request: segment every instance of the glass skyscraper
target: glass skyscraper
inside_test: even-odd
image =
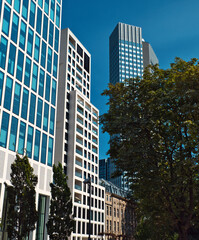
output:
[[[59,58],[59,45],[61,21],[61,0],[0,0],[0,217],[2,216],[4,230],[6,233],[5,224],[5,206],[6,198],[4,182],[9,184],[10,174],[10,166],[15,158],[16,152],[20,154],[27,154],[33,167],[35,172],[38,176],[37,195],[37,207],[39,210],[39,218],[37,230],[31,236],[32,239],[46,239],[45,217],[50,193],[50,189],[49,184],[52,180],[52,166],[54,162],[55,129],[56,113],[56,106],[58,78]],[[5,233],[4,239],[6,239]]]

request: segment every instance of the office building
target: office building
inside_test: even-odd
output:
[[[105,192],[104,187],[99,185],[99,164],[98,160],[99,146],[99,134],[98,119],[99,113],[98,109],[91,104],[90,99],[91,73],[91,55],[76,37],[69,29],[63,29],[61,36],[59,79],[57,117],[56,136],[55,159],[56,162],[61,162],[64,167],[64,171],[68,176],[68,184],[71,190],[73,206],[73,213],[75,217],[75,228],[71,235],[71,239],[76,240],[84,240],[88,239],[89,229],[89,205],[91,202],[91,239],[100,239],[100,233],[104,231],[104,206]],[[91,179],[91,200],[88,186],[83,181],[87,179]]]
[[[38,183],[36,187],[36,205],[39,215],[39,219],[37,223],[37,230],[30,234],[29,239],[47,239],[46,224],[47,219],[50,194],[50,188],[49,183],[52,182],[52,166],[54,162],[55,129],[56,115],[56,110],[59,62],[59,45],[61,22],[61,0],[52,0],[48,1],[40,0],[36,1],[32,0],[0,0],[0,217],[2,221],[3,239],[7,239],[6,226],[6,189],[4,183],[10,184],[10,167],[15,158],[17,151],[20,155],[27,154],[35,173],[38,177]]]
[[[143,41],[143,64],[144,70],[149,64],[152,65],[159,64],[159,62],[157,57],[151,45],[150,44],[150,43]]]

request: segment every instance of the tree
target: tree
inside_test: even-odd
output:
[[[177,232],[179,240],[187,240],[190,229],[198,229],[199,217],[199,124],[199,64],[196,58],[188,62],[176,58],[175,63],[172,63],[170,68],[166,70],[159,69],[158,66],[151,66],[145,70],[144,74],[142,79],[130,79],[123,83],[118,83],[115,85],[109,85],[109,89],[105,90],[102,94],[110,97],[108,102],[109,108],[108,112],[101,116],[101,122],[103,125],[103,131],[111,134],[109,154],[115,161],[118,168],[126,171],[130,179],[133,192],[133,196],[137,203],[138,209],[137,213],[140,218],[144,216],[145,223],[150,222],[153,226],[153,231],[172,233],[174,237]]]
[[[57,240],[63,240],[68,239],[73,229],[74,225],[74,221],[72,217],[72,202],[70,190],[67,184],[67,177],[63,171],[63,169],[61,163],[59,163],[58,166],[53,165],[53,183],[50,184],[51,190],[51,197],[50,212],[49,219],[47,225],[47,231],[50,237],[50,239]]]
[[[31,167],[27,156],[20,157],[17,153],[15,161],[11,164],[11,186],[7,186],[8,198],[8,206],[7,225],[8,235],[9,239],[14,239],[21,240],[28,236],[30,232],[34,230],[36,226],[37,217],[38,217],[36,209],[35,200],[35,188],[37,184],[37,176],[33,172],[33,168]]]

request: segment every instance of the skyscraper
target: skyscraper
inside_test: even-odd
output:
[[[92,239],[101,239],[99,234],[104,231],[104,210],[105,188],[99,185],[99,168],[98,164],[99,144],[99,135],[98,120],[99,112],[97,108],[91,104],[90,99],[91,73],[91,55],[76,37],[69,29],[64,29],[61,34],[60,59],[58,98],[56,135],[55,162],[61,162],[64,167],[64,171],[68,176],[68,184],[71,190],[73,206],[73,212],[76,224],[70,239],[77,240],[83,240],[88,239],[89,229],[89,218],[91,218],[91,235]],[[87,179],[91,179],[91,200],[88,186],[83,181]],[[91,217],[89,214],[89,206],[91,203]]]
[[[46,239],[46,223],[50,194],[50,188],[49,184],[52,180],[52,166],[54,162],[55,129],[56,115],[56,106],[58,79],[59,59],[59,43],[61,23],[61,0],[0,0],[0,215],[3,225],[4,239],[7,239],[6,230],[6,189],[4,183],[10,184],[10,167],[15,158],[16,152],[22,155],[27,154],[34,169],[34,173],[38,176],[38,183],[36,189],[36,203],[39,214],[39,219],[37,225],[37,230],[31,233],[30,239]]]

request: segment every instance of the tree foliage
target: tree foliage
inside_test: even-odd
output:
[[[47,231],[50,237],[50,239],[57,240],[66,240],[70,235],[74,225],[74,221],[72,217],[72,202],[70,190],[67,184],[67,176],[64,174],[63,169],[61,163],[59,163],[58,166],[53,165],[53,183],[50,184],[51,188],[51,197],[50,212],[49,219],[47,225]]]
[[[143,220],[149,227],[153,226],[154,232],[157,231],[167,233],[178,234],[180,240],[188,239],[188,232],[198,227],[199,219],[199,122],[199,64],[196,58],[188,62],[176,58],[175,63],[172,63],[170,68],[166,70],[159,69],[158,66],[151,66],[145,70],[144,75],[142,79],[130,79],[123,83],[118,83],[115,85],[109,85],[109,89],[105,90],[102,94],[110,97],[108,102],[109,108],[108,112],[101,116],[101,122],[103,125],[103,131],[111,134],[109,155],[115,160],[119,169],[126,171],[131,180],[132,185],[133,195],[138,205],[138,216],[145,216]],[[157,239],[152,237],[148,239]]]
[[[17,153],[15,160],[11,166],[11,181],[10,179],[12,185],[7,187],[8,195],[8,206],[7,225],[8,235],[9,239],[14,239],[21,240],[25,238],[29,233],[35,229],[38,215],[37,214],[35,202],[35,188],[37,184],[37,176],[34,175],[33,170],[30,164],[27,156],[20,157]]]

